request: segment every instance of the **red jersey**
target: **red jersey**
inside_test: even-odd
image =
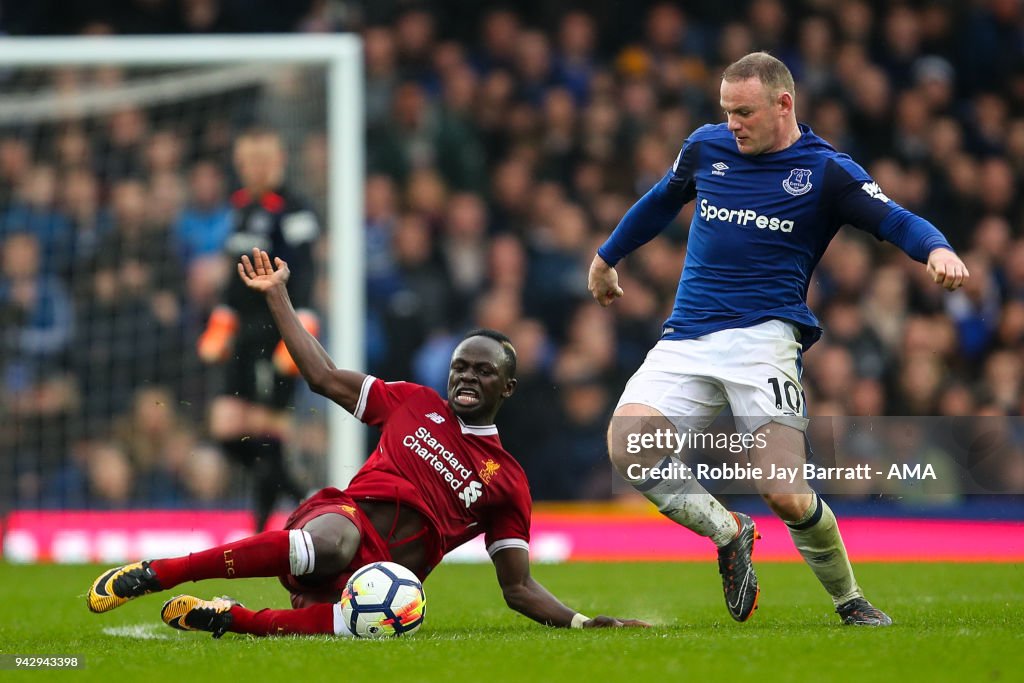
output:
[[[503,449],[495,426],[466,426],[435,390],[408,382],[385,382],[372,376],[366,376],[353,415],[365,423],[382,427],[382,435],[376,448],[345,490],[355,499],[373,499],[396,500],[418,511],[435,528],[444,554],[482,533],[490,556],[507,547],[528,548],[532,501],[525,473],[517,461]]]

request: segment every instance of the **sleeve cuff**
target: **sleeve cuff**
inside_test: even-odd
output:
[[[361,386],[360,392],[353,414],[358,420],[363,420],[363,416],[366,406],[370,389],[377,378],[371,375],[367,375],[364,380]]]
[[[488,546],[487,547],[488,555],[493,558],[496,553],[508,548],[520,548],[529,552],[529,543],[523,539],[511,538],[509,539],[503,539],[495,541]]]
[[[610,267],[614,267],[620,259],[614,258],[609,255],[606,250],[604,245],[598,248],[597,253]]]

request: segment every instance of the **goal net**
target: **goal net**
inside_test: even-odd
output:
[[[200,362],[195,343],[226,279],[237,276],[221,250],[231,228],[230,194],[240,186],[231,151],[237,135],[254,124],[278,132],[289,156],[285,184],[312,203],[324,228],[316,248],[318,268],[314,304],[323,321],[324,342],[341,366],[362,367],[362,116],[359,41],[353,36],[192,38],[14,39],[0,46],[0,481],[0,514],[19,509],[249,508],[247,474],[223,455],[208,433],[207,410],[220,381],[217,368]],[[288,468],[305,487],[346,483],[363,453],[361,429],[300,384],[291,407],[295,427],[288,442]]]

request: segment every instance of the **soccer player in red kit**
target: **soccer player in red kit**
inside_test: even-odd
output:
[[[515,391],[515,351],[507,337],[491,330],[472,331],[457,347],[451,359],[446,400],[427,387],[405,382],[388,382],[357,372],[338,368],[296,315],[287,293],[288,264],[254,248],[252,259],[242,255],[238,274],[249,288],[263,294],[288,350],[312,389],[338,403],[360,420],[383,429],[378,446],[344,491],[327,487],[308,499],[289,517],[284,530],[271,531],[183,557],[143,561],[111,569],[96,579],[87,594],[87,606],[94,612],[106,612],[140,596],[200,579],[278,576],[291,595],[294,609],[250,611],[228,599],[207,600],[180,595],[164,603],[163,621],[179,629],[271,635],[298,634],[351,635],[340,613],[339,596],[351,573],[367,563],[384,560],[398,562],[424,580],[446,553],[482,533],[508,607],[543,624],[565,627],[645,626],[644,622],[601,616],[591,619],[567,607],[531,577],[528,550],[531,502],[526,476],[517,461],[503,449],[493,420],[501,405]]]

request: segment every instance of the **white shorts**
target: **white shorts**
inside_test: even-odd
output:
[[[722,330],[695,339],[659,341],[627,384],[617,404],[641,404],[654,408],[682,429],[704,430],[727,405],[731,407],[738,431],[751,432],[770,422],[778,422],[805,431],[807,426],[804,394],[801,383],[802,365],[799,333],[792,324],[779,320],[771,320],[751,327]]]

